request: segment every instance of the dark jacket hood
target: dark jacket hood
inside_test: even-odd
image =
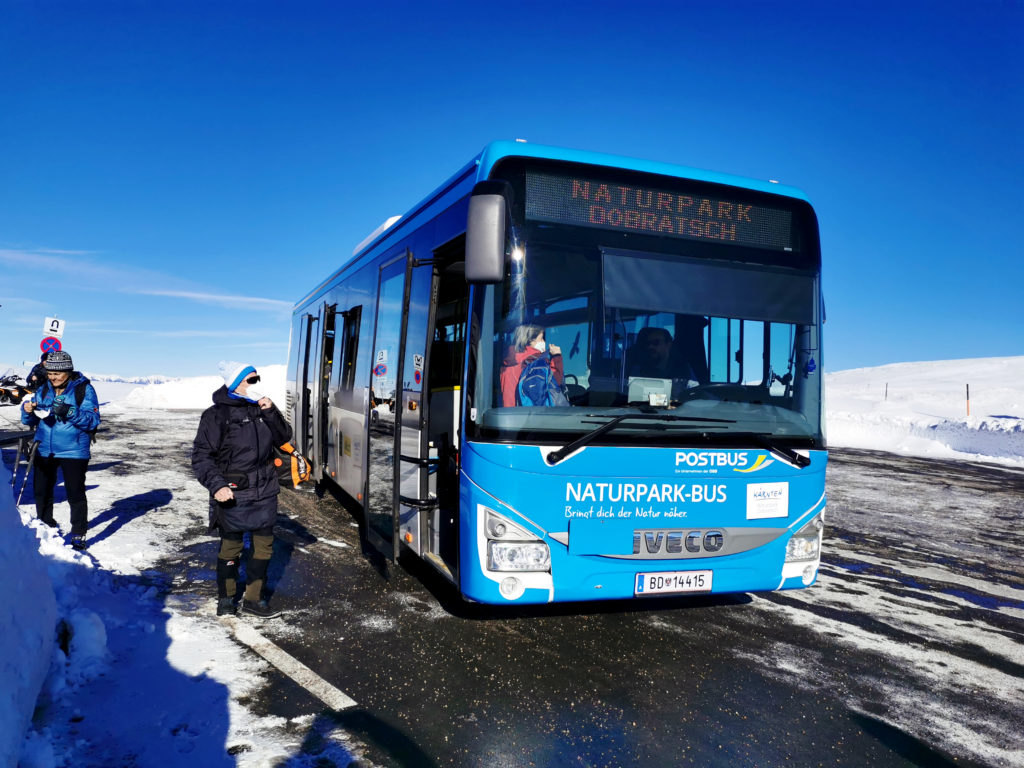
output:
[[[212,394],[212,400],[214,404],[220,404],[237,407],[248,405],[256,405],[255,401],[250,400],[240,397],[232,397],[228,390],[226,385],[223,385]]]

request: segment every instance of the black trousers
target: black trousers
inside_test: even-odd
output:
[[[54,491],[57,481],[58,468],[62,472],[66,494],[71,510],[71,535],[85,535],[88,527],[88,511],[85,487],[85,480],[89,459],[45,457],[36,454],[33,463],[33,486],[37,515],[43,521],[52,524],[53,518]]]

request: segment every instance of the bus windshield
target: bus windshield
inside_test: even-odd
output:
[[[643,418],[625,419],[594,439],[597,444],[726,445],[756,437],[795,447],[822,448],[819,301],[819,275],[812,259],[780,259],[791,248],[761,251],[691,238],[620,232],[553,221],[530,220],[519,205],[503,283],[477,288],[473,307],[474,353],[470,370],[468,426],[474,439],[548,443],[575,439],[622,415],[645,414]]]

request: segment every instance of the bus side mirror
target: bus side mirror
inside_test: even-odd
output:
[[[476,184],[470,197],[467,221],[465,275],[468,283],[498,283],[503,279],[506,236],[506,224],[509,214],[512,187],[507,182],[493,181],[484,181]]]

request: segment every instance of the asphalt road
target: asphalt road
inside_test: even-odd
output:
[[[1019,530],[1024,514],[1024,472],[977,464],[917,460],[867,452],[831,451],[822,578],[809,590],[764,594],[595,603],[509,611],[466,604],[427,566],[395,567],[363,553],[355,521],[333,498],[286,491],[271,578],[276,605],[290,609],[282,618],[262,623],[264,634],[359,703],[353,710],[320,712],[324,726],[341,726],[365,746],[365,760],[384,766],[933,766],[1024,766],[1024,562]],[[310,711],[310,695],[282,676],[254,706],[286,717]],[[208,547],[183,564],[207,569]]]

